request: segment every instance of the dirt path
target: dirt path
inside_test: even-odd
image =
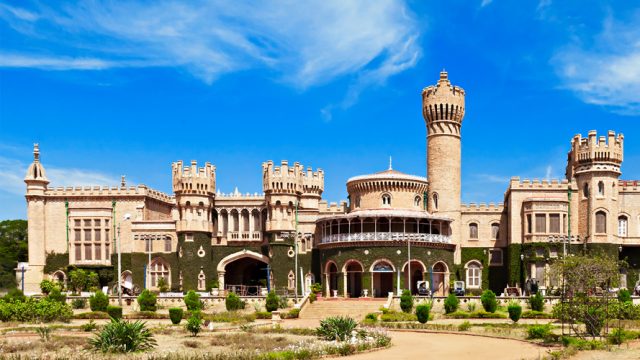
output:
[[[387,360],[402,359],[475,359],[510,360],[542,358],[547,352],[548,348],[541,347],[516,340],[501,339],[467,335],[408,332],[400,332],[392,331],[391,334],[393,346],[387,349],[348,357],[354,359],[362,360],[366,359],[375,360],[383,359]]]

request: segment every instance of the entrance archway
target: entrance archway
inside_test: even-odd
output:
[[[438,262],[433,265],[433,281],[432,288],[435,294],[441,296],[446,296],[448,292],[449,288],[449,273],[448,268],[446,264],[442,262]]]
[[[334,262],[329,262],[325,268],[326,284],[326,289],[327,291],[326,296],[329,297],[333,295],[333,290],[338,290],[338,268]]]
[[[221,260],[217,267],[219,285],[221,289],[225,289],[231,291],[243,296],[260,295],[261,288],[267,287],[267,273],[266,269],[269,262],[269,258],[253,251],[243,250],[243,251],[229,255]]]
[[[355,298],[359,297],[362,293],[362,277],[363,267],[358,261],[352,260],[345,265],[346,289],[346,296]]]
[[[418,282],[424,280],[424,273],[426,269],[424,265],[421,261],[416,260],[412,260],[409,267],[409,262],[405,263],[402,271],[403,271],[405,279],[405,288],[410,289],[412,294],[418,294]],[[409,273],[411,275],[409,278]]]
[[[393,291],[393,278],[395,271],[395,269],[391,263],[385,260],[380,260],[372,265],[371,270],[372,275],[373,279],[373,293],[372,293],[374,297],[387,297],[388,293]]]

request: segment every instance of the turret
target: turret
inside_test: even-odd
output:
[[[27,196],[32,195],[43,195],[47,188],[49,182],[46,176],[46,172],[39,159],[40,155],[39,150],[39,145],[36,143],[33,151],[34,159],[28,169],[24,180],[27,185]]]
[[[566,175],[569,181],[575,179],[579,189],[579,204],[578,208],[580,221],[578,230],[578,234],[589,242],[603,243],[616,241],[617,235],[617,219],[619,211],[618,191],[617,186],[621,172],[621,166],[623,159],[623,150],[624,136],[620,134],[616,135],[614,131],[609,131],[607,135],[598,137],[596,130],[588,132],[588,137],[584,138],[579,134],[574,136],[568,156]]]
[[[214,203],[216,182],[215,171],[215,166],[207,162],[204,167],[198,168],[196,161],[192,161],[190,166],[184,167],[181,160],[172,164],[172,182],[179,214],[179,220],[177,224],[177,231],[192,231],[211,232],[213,228],[213,220],[211,214]]]
[[[460,206],[461,180],[461,126],[465,111],[465,91],[461,88],[450,84],[447,72],[443,70],[440,74],[440,78],[436,85],[428,86],[422,91],[423,107],[423,115],[427,129],[427,171],[429,186],[428,212],[439,213],[452,219],[455,225],[452,235],[452,240],[457,246],[454,259],[457,264],[460,260],[460,221],[461,217]]]

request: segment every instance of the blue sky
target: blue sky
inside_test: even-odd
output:
[[[622,179],[640,179],[640,5],[633,1],[583,1],[459,0],[437,1],[168,1],[91,1],[69,2],[1,1],[0,11],[0,219],[25,218],[24,173],[32,158],[32,143],[40,142],[42,161],[53,185],[115,185],[125,173],[130,184],[142,183],[169,193],[171,161],[210,161],[217,166],[218,188],[222,191],[261,192],[261,162],[286,159],[325,170],[325,200],[346,200],[345,180],[351,176],[385,170],[392,155],[395,170],[425,176],[425,127],[421,112],[421,89],[437,81],[439,71],[446,68],[453,83],[466,89],[467,110],[463,125],[463,202],[501,202],[509,177],[562,178],[572,135],[595,129],[603,135],[609,128],[625,134],[625,159]]]

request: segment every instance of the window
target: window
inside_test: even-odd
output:
[[[619,216],[618,221],[618,236],[625,237],[627,236],[628,230],[628,220],[626,216]]]
[[[535,229],[536,233],[546,233],[546,214],[535,214]]]
[[[498,239],[499,237],[499,232],[500,224],[498,223],[492,223],[491,226],[491,238],[494,239]]]
[[[199,274],[198,275],[198,290],[204,291],[205,289],[206,291],[206,277],[203,271],[203,269],[201,269]]]
[[[414,206],[415,206],[419,208],[420,206],[421,200],[420,196],[416,196],[414,199]]]
[[[589,187],[588,183],[585,183],[583,186],[583,196],[584,198],[588,198],[589,196]]]
[[[192,242],[194,241],[193,236],[193,234],[192,233],[188,233],[186,234],[185,235],[185,241],[188,242]]]
[[[355,200],[355,206],[356,208],[360,208],[361,201],[361,197],[359,196],[357,196]]]
[[[160,278],[164,278],[167,285],[170,285],[170,275],[169,266],[165,263],[163,259],[157,258],[152,261],[150,267],[150,287],[158,287],[158,283]]]
[[[466,267],[466,282],[467,288],[472,289],[477,289],[481,287],[482,269],[480,263],[476,261],[471,261],[473,262],[468,263]]]
[[[606,213],[603,211],[599,211],[597,212],[596,213],[596,228],[595,232],[598,234],[605,234],[606,232]]]
[[[167,252],[171,252],[172,250],[172,243],[171,245],[172,240],[170,236],[165,236],[164,243],[164,251]]]
[[[470,224],[469,225],[469,238],[472,239],[478,239],[478,224],[476,223],[472,223]]]
[[[605,186],[603,181],[600,181],[598,184],[598,195],[600,196],[604,196],[605,194]]]
[[[502,249],[489,249],[489,266],[502,266],[503,264],[503,256]]]
[[[549,232],[559,234],[560,232],[560,214],[550,214],[549,217]]]
[[[151,252],[153,251],[152,238],[150,235],[146,235],[148,236],[143,236],[143,238],[145,242],[145,252]]]
[[[391,196],[388,194],[383,194],[382,197],[382,204],[385,205],[391,205]]]
[[[434,193],[433,196],[433,200],[434,210],[438,210],[439,204],[439,197],[437,193]]]
[[[527,233],[530,234],[532,233],[532,217],[529,213],[526,217],[527,221]]]

